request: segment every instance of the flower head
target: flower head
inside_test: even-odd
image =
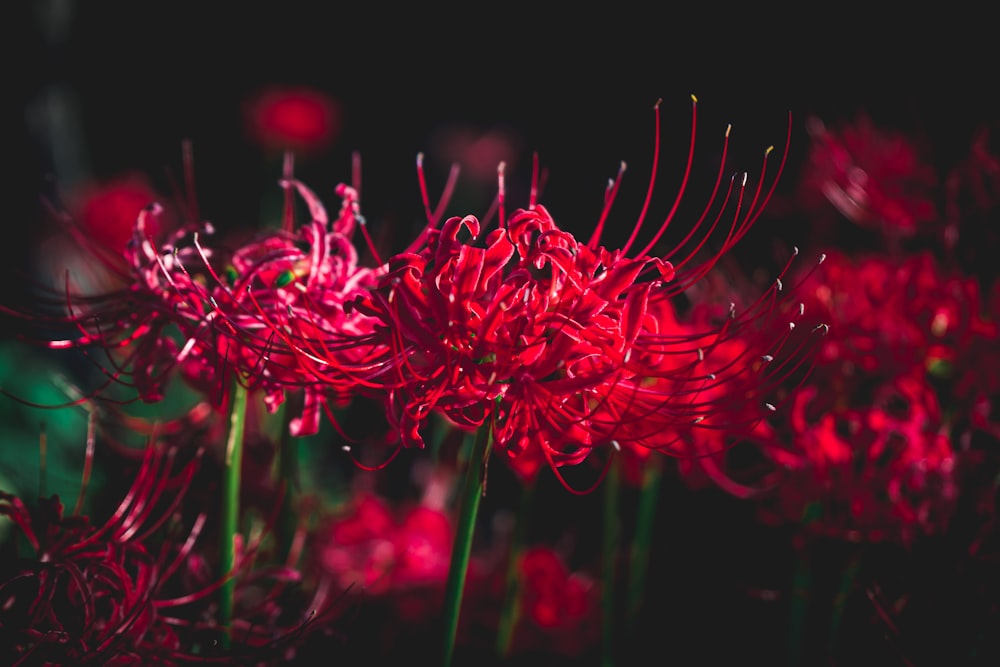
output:
[[[625,169],[610,183],[599,223],[587,242],[560,228],[547,209],[533,200],[507,218],[504,211],[503,164],[499,170],[498,225],[491,230],[475,216],[450,217],[439,229],[431,225],[413,250],[392,257],[376,288],[354,306],[378,322],[371,338],[383,355],[366,376],[384,390],[386,412],[405,446],[423,446],[421,428],[431,411],[439,411],[462,428],[473,429],[489,422],[496,448],[526,476],[546,464],[554,469],[583,462],[597,448],[618,443],[668,450],[678,430],[689,430],[710,417],[723,420],[734,406],[751,403],[758,412],[766,410],[762,394],[771,384],[758,374],[760,357],[779,355],[785,336],[748,337],[748,351],[715,364],[714,352],[764,319],[786,316],[777,306],[782,285],[780,279],[757,301],[705,328],[678,326],[673,315],[673,300],[704,276],[714,262],[747,232],[771,194],[763,188],[768,164],[755,188],[747,187],[747,176],[735,177],[721,196],[725,151],[712,196],[694,226],[666,256],[653,253],[678,208],[692,165],[691,158],[675,203],[651,241],[634,253],[645,211],[622,249],[608,250],[599,241]],[[722,245],[706,255],[706,242],[728,215]],[[646,207],[650,201],[659,153],[657,149]]]
[[[810,119],[809,128],[813,143],[800,187],[803,200],[810,209],[815,210],[820,202],[830,205],[855,224],[874,229],[892,238],[913,236],[938,218],[933,195],[938,182],[934,170],[925,162],[915,143],[904,134],[880,128],[865,114],[854,122],[838,128],[827,127],[819,118]]]
[[[905,540],[942,531],[954,510],[957,496],[957,456],[932,379],[944,379],[964,364],[965,349],[990,328],[978,318],[978,300],[963,280],[945,278],[928,255],[916,255],[904,262],[877,256],[852,257],[832,252],[821,267],[798,283],[806,327],[829,321],[830,329],[819,345],[814,369],[791,397],[790,409],[774,416],[739,445],[756,456],[755,477],[719,455],[698,460],[705,472],[724,489],[741,497],[756,496],[765,518],[804,522],[810,532],[853,541]]]
[[[210,222],[186,223],[161,241],[154,235],[165,209],[154,201],[137,212],[130,239],[117,263],[122,287],[95,295],[81,292],[67,279],[63,294],[41,301],[45,313],[20,314],[43,330],[27,337],[50,348],[80,350],[95,362],[105,377],[99,388],[84,392],[85,398],[114,396],[110,389],[124,386],[145,402],[161,401],[171,379],[180,373],[191,385],[209,395],[217,406],[225,402],[233,376],[264,393],[270,407],[277,408],[288,391],[303,391],[303,412],[290,423],[293,435],[315,434],[326,400],[340,401],[350,394],[351,380],[326,367],[341,357],[355,364],[361,363],[353,338],[367,333],[366,317],[355,311],[346,312],[344,306],[373,284],[378,271],[360,265],[351,237],[361,222],[356,189],[341,184],[336,193],[344,200],[339,215],[331,221],[316,194],[292,176],[291,158],[287,156],[282,186],[286,192],[286,213],[283,228],[260,233],[233,250],[211,242],[215,232]],[[293,197],[297,194],[305,200],[311,219],[293,231]],[[93,351],[103,352],[108,361],[101,360]],[[315,361],[317,353],[324,355],[322,364]]]
[[[247,100],[244,110],[245,129],[249,137],[262,148],[280,154],[286,151],[292,151],[299,155],[309,155],[319,153],[328,148],[339,136],[343,120],[341,106],[336,100],[319,90],[303,86],[274,86],[263,89]]]
[[[384,498],[366,492],[353,497],[349,506],[330,521],[325,530],[326,536],[318,557],[322,568],[342,589],[385,600],[391,604],[394,614],[404,619],[419,620],[438,607],[448,571],[450,551],[455,532],[447,513],[440,508],[423,503],[395,510]]]
[[[807,531],[854,541],[911,540],[918,535],[940,534],[947,526],[957,503],[956,456],[949,437],[942,431],[938,403],[930,386],[912,377],[901,377],[877,387],[873,406],[845,407],[826,412],[814,423],[805,416],[810,402],[816,398],[817,390],[813,385],[796,396],[792,419],[796,429],[795,448],[797,461],[789,463],[786,477],[776,491],[777,505],[786,519],[805,521]]]

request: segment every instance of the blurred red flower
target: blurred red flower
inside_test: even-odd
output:
[[[450,518],[442,510],[423,505],[416,505],[402,510],[392,507],[387,500],[369,493],[360,493],[323,529],[324,541],[320,549],[319,560],[323,567],[343,589],[357,588],[358,592],[369,595],[400,596],[413,588],[442,592],[449,567],[453,531]]]
[[[265,150],[276,153],[291,151],[301,156],[316,154],[327,150],[340,135],[343,111],[339,102],[331,96],[317,89],[303,86],[274,86],[260,90],[247,100],[244,107],[245,128],[250,139]]]
[[[938,220],[935,200],[938,177],[934,170],[924,158],[915,141],[901,132],[878,127],[869,116],[862,114],[853,122],[830,128],[818,118],[809,119],[808,127],[812,140],[808,161],[803,170],[799,186],[801,199],[807,211],[814,214],[830,205],[855,224],[876,230],[891,238],[909,237],[921,231],[923,227]]]

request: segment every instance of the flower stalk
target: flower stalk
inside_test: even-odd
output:
[[[528,520],[533,509],[535,484],[526,484],[520,488],[521,498],[509,549],[509,557],[505,580],[504,594],[497,636],[497,655],[505,659],[509,654],[515,630],[520,617],[521,595],[521,587],[518,582]]]
[[[286,560],[292,553],[295,535],[298,529],[298,514],[296,506],[297,495],[300,489],[299,481],[301,452],[300,447],[300,438],[291,435],[289,426],[294,412],[289,405],[284,404],[280,407],[281,413],[281,427],[277,447],[277,477],[280,491],[281,511],[277,525],[278,552],[282,560]],[[287,562],[291,567],[296,563]],[[285,401],[292,400],[291,395]]]
[[[227,650],[231,645],[231,624],[233,619],[235,584],[234,572],[236,564],[236,539],[239,528],[241,473],[248,392],[247,388],[236,378],[233,383],[232,402],[230,416],[230,428],[225,451],[223,474],[223,494],[221,532],[221,556],[220,565],[222,576],[226,578],[220,590],[220,618],[223,628],[222,643]]]
[[[492,425],[488,420],[477,430],[474,440],[472,450],[466,462],[466,470],[459,497],[459,515],[446,584],[444,603],[444,619],[445,637],[443,666],[448,667],[452,664],[457,636],[458,623],[464,587],[479,506],[486,487],[486,467],[492,444]]]
[[[605,498],[604,509],[602,575],[603,592],[602,599],[602,667],[611,667],[614,663],[614,640],[616,621],[616,599],[614,594],[617,574],[619,531],[620,520],[619,513],[619,498],[621,483],[620,458],[614,457],[605,480]]]
[[[650,557],[650,552],[661,485],[663,460],[660,456],[651,456],[647,461],[644,469],[637,513],[635,534],[632,541],[626,611],[627,617],[626,627],[632,632],[637,624],[643,603]]]
[[[796,563],[792,578],[788,611],[787,650],[787,664],[791,666],[801,664],[805,642],[806,622],[807,615],[810,605],[813,583],[813,575],[806,544],[795,546]]]
[[[841,574],[838,587],[833,602],[832,616],[830,621],[828,650],[832,654],[836,648],[841,628],[850,597],[857,586],[857,580],[861,570],[863,558],[863,545],[855,545]]]

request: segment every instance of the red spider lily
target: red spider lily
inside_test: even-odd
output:
[[[133,236],[135,221],[140,212],[150,204],[161,198],[146,178],[139,174],[126,174],[104,183],[85,185],[74,197],[75,203],[72,207],[74,219],[78,220],[82,231],[113,253],[122,253]],[[175,225],[175,221],[169,218],[155,220],[147,233],[155,239]]]
[[[718,408],[700,421],[696,429],[671,429],[665,424],[659,437],[666,441],[678,458],[679,470],[689,485],[700,486],[703,481],[710,481],[728,493],[740,497],[754,496],[774,483],[772,476],[773,466],[748,453],[758,450],[770,452],[778,441],[773,422],[779,412],[776,402],[787,401],[812,369],[812,364],[802,367],[804,349],[799,342],[799,353],[781,361],[769,354],[750,358],[756,348],[756,341],[733,337],[717,345],[712,352],[711,361],[720,371],[715,375],[726,380],[707,384],[700,395],[702,400]],[[772,395],[767,415],[762,415],[757,405],[744,397]],[[821,325],[813,311],[811,318],[801,317],[805,330]],[[710,317],[712,306],[695,311],[694,320]],[[803,334],[793,330],[789,333],[798,340]],[[770,334],[765,329],[755,335],[765,337]]]
[[[231,330],[240,334],[236,363],[246,374],[258,376],[251,382],[265,391],[268,404],[273,408],[282,402],[287,390],[302,389],[304,396],[302,415],[290,423],[291,435],[309,435],[317,432],[321,411],[329,397],[336,401],[348,400],[357,384],[355,378],[337,373],[340,367],[364,364],[365,349],[355,342],[371,333],[372,322],[356,310],[345,311],[344,305],[367,293],[380,271],[359,266],[358,255],[350,239],[361,222],[356,189],[342,184],[336,189],[343,202],[339,216],[331,222],[316,194],[287,173],[282,187],[298,193],[306,201],[312,219],[294,234],[284,229],[260,235],[234,252],[222,279],[212,272],[217,284],[211,298]],[[203,362],[199,370],[212,372]]]
[[[440,598],[447,575],[454,532],[449,515],[438,508],[421,504],[402,510],[393,509],[386,500],[365,492],[354,498],[346,511],[332,520],[325,531],[326,537],[319,556],[321,567],[345,590],[349,589],[364,595],[390,600],[395,613],[401,618],[416,621],[440,609]]]
[[[622,171],[609,187],[601,219],[588,243],[559,228],[546,208],[535,202],[505,218],[502,164],[496,229],[487,230],[475,216],[449,218],[440,229],[430,225],[417,249],[392,257],[378,287],[355,307],[379,321],[372,340],[388,353],[366,377],[383,388],[390,422],[399,430],[402,446],[424,446],[420,429],[431,412],[437,409],[462,428],[473,429],[489,422],[496,447],[509,461],[528,460],[521,468],[528,476],[542,461],[554,469],[583,462],[596,447],[613,443],[667,449],[672,440],[663,433],[693,428],[711,415],[722,421],[725,406],[757,400],[756,410],[764,411],[760,379],[747,383],[763,359],[778,356],[786,337],[754,338],[746,353],[716,365],[711,358],[720,345],[769,318],[784,317],[777,305],[781,278],[756,302],[705,329],[673,326],[670,301],[699,280],[754,223],[774,188],[764,189],[767,168],[755,188],[746,188],[746,178],[735,178],[720,196],[726,151],[709,204],[683,240],[666,256],[651,255],[678,207],[692,167],[691,156],[675,205],[647,245],[631,257],[646,211],[623,248],[612,251],[600,246],[600,237],[621,181]],[[727,214],[731,216],[720,249],[702,259],[705,244]],[[647,200],[651,199],[658,158],[659,110],[657,105],[657,147]]]
[[[924,226],[938,219],[933,194],[938,182],[934,170],[924,162],[913,142],[901,133],[878,128],[868,116],[862,114],[855,122],[831,129],[817,118],[810,119],[809,127],[813,142],[800,185],[801,198],[808,209],[815,211],[820,202],[831,204],[845,217],[858,225],[875,229],[892,238],[913,236]]]
[[[937,400],[931,387],[918,379],[901,377],[876,388],[873,405],[824,411],[815,422],[807,417],[809,405],[819,393],[814,386],[797,393],[791,420],[795,429],[794,452],[787,452],[784,461],[787,476],[777,489],[775,509],[785,519],[804,521],[809,532],[855,541],[910,540],[919,535],[941,534],[955,509],[958,494],[954,452],[949,438],[942,430]]]
[[[970,352],[979,347],[977,341],[994,341],[997,336],[996,324],[982,315],[983,303],[975,280],[942,269],[929,253],[920,253],[902,261],[876,256],[849,257],[842,253],[831,253],[824,265],[824,270],[813,274],[798,290],[808,310],[836,326],[837,333],[824,339],[819,355],[818,374],[839,385],[847,382],[855,386],[872,378],[891,378],[898,375],[929,372],[937,376],[948,377],[977,364]]]
[[[543,650],[554,655],[579,656],[596,644],[599,625],[598,587],[592,577],[582,572],[572,572],[559,554],[548,547],[536,546],[526,550],[520,557],[521,606],[523,622],[513,637],[512,653]],[[585,640],[591,638],[590,644]]]
[[[54,311],[28,318],[46,331],[27,337],[54,349],[76,349],[91,357],[94,350],[104,352],[107,360],[93,359],[107,379],[78,400],[109,396],[109,388],[121,385],[134,390],[141,400],[154,403],[163,397],[168,382],[179,371],[189,383],[209,394],[218,406],[225,401],[233,372],[253,389],[262,389],[271,408],[277,408],[288,390],[303,390],[303,412],[289,424],[293,435],[315,434],[325,402],[349,396],[355,379],[336,376],[329,360],[342,357],[353,364],[362,364],[360,347],[351,343],[371,328],[357,311],[346,313],[343,306],[372,285],[378,272],[358,265],[358,255],[350,239],[360,220],[356,190],[343,184],[336,190],[344,201],[339,216],[331,221],[314,193],[291,176],[291,158],[286,159],[284,186],[288,195],[284,228],[263,233],[231,252],[204,244],[214,231],[209,223],[184,225],[159,247],[150,233],[163,209],[155,203],[142,210],[135,221],[133,236],[124,253],[126,269],[120,271],[125,288],[97,296],[82,295],[67,281],[64,296],[44,303]],[[294,192],[305,200],[312,219],[293,232],[291,214]],[[324,354],[321,364],[313,352]]]
[[[279,154],[286,151],[292,151],[299,155],[311,155],[327,150],[339,136],[342,123],[342,109],[337,101],[319,90],[302,86],[274,86],[262,90],[246,101],[244,111],[246,132],[253,141],[265,149]]]
[[[95,665],[242,664],[249,654],[264,664],[283,661],[303,628],[297,621],[278,627],[271,593],[297,581],[300,573],[285,567],[233,573],[241,582],[244,616],[233,624],[234,650],[226,655],[212,651],[205,642],[221,631],[204,608],[222,581],[189,587],[180,581],[196,570],[201,557],[193,550],[208,517],[201,512],[186,529],[178,522],[186,492],[190,489],[198,464],[197,457],[178,468],[175,461],[177,450],[150,445],[130,489],[107,522],[95,528],[85,515],[63,515],[63,505],[56,496],[41,500],[35,512],[11,494],[0,493],[0,512],[10,518],[23,534],[34,554],[4,565],[0,593],[0,645],[10,664]],[[247,600],[248,595],[260,596],[261,583],[263,595],[259,601]],[[248,563],[254,547],[246,551],[243,563]]]
[[[762,496],[761,508],[770,508],[785,520],[809,519],[809,530],[853,540],[905,539],[941,531],[954,508],[957,493],[956,458],[930,377],[950,377],[976,341],[996,338],[991,326],[979,316],[978,296],[971,282],[944,276],[929,255],[916,255],[903,262],[874,256],[854,258],[832,252],[820,269],[801,281],[796,294],[803,299],[806,326],[829,321],[831,328],[820,344],[816,364],[805,386],[792,397],[794,408],[762,425],[739,445],[757,456],[753,469],[738,469],[733,461],[717,455],[698,460],[704,472],[726,490],[741,497]]]

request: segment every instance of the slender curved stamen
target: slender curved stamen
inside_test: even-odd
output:
[[[619,167],[618,171],[614,179],[610,180],[606,189],[604,201],[599,219],[589,240],[587,245],[589,249],[596,250],[599,246],[604,227],[609,216],[616,197],[625,173],[627,166],[625,161],[621,161]]]

